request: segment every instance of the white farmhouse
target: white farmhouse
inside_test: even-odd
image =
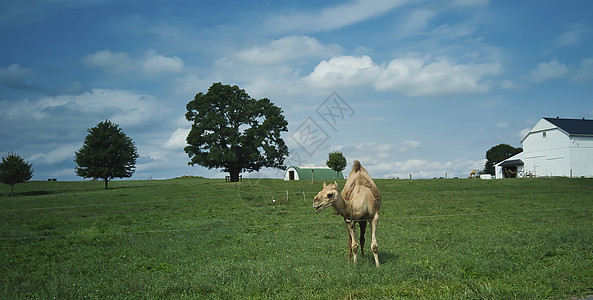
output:
[[[581,119],[570,119],[558,118],[542,118],[521,141],[523,148],[522,152],[495,165],[496,178],[529,177],[561,176],[568,177],[593,177],[593,120]]]

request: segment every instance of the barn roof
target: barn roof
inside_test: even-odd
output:
[[[543,118],[547,121],[553,124],[563,130],[569,134],[574,135],[593,135],[593,120],[584,119],[578,119],[556,118]]]
[[[298,172],[299,180],[311,180],[313,175],[317,179],[333,179],[331,180],[340,179],[344,179],[343,172],[337,172],[329,168],[321,167],[304,167],[292,166],[288,168],[294,168]]]

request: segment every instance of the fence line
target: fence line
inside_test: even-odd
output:
[[[154,201],[140,201],[130,202],[108,203],[104,203],[90,204],[80,205],[64,206],[48,207],[44,207],[24,208],[12,209],[0,210],[0,213],[5,212],[22,211],[45,210],[59,209],[80,208],[90,207],[111,206],[115,206],[131,204],[145,204],[150,203],[163,202],[163,200],[156,200]]]
[[[67,238],[88,236],[123,235],[143,234],[162,233],[184,232],[197,231],[226,230],[254,228],[283,227],[322,224],[331,224],[345,222],[342,220],[338,220],[334,221],[301,222],[291,223],[279,223],[267,224],[245,225],[239,225],[212,227],[200,227],[192,228],[170,229],[150,230],[140,231],[118,232],[82,234],[36,236],[6,237],[1,237],[0,240],[24,240],[33,239],[56,238]],[[398,220],[410,220],[419,219],[442,218],[470,216],[489,215],[508,213],[526,213],[552,211],[571,210],[577,210],[573,208],[551,208],[547,209],[539,209],[512,211],[483,212],[452,214],[432,215],[420,216],[407,216],[390,219],[380,219],[380,223],[391,222]],[[580,210],[592,209],[593,207],[586,207],[586,208]]]

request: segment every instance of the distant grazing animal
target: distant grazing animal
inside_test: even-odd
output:
[[[476,169],[473,169],[470,173],[470,178],[477,177],[477,173],[480,172]]]
[[[357,260],[358,244],[355,238],[355,224],[358,223],[361,229],[360,241],[361,245],[361,253],[364,258],[363,250],[365,241],[364,237],[367,221],[370,221],[371,227],[372,240],[371,249],[373,253],[376,266],[379,267],[378,246],[376,239],[376,232],[379,216],[379,212],[381,204],[381,197],[380,192],[369,174],[363,166],[356,160],[344,188],[340,194],[337,182],[327,185],[323,183],[323,189],[315,196],[313,206],[317,212],[331,206],[335,207],[336,212],[344,218],[349,232],[349,261],[354,252],[354,265],[357,265]]]

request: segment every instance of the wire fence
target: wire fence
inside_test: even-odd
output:
[[[326,224],[335,224],[345,222],[342,220],[337,220],[333,221],[292,222],[284,223],[259,224],[253,225],[234,225],[210,227],[181,228],[177,229],[161,229],[137,231],[110,232],[98,233],[81,233],[61,235],[20,236],[18,237],[0,237],[0,240],[25,240],[36,239],[59,238],[89,237],[115,235],[135,235],[161,233],[173,233],[199,231],[228,230],[232,230],[252,228],[287,227]],[[449,218],[469,216],[494,215],[509,213],[528,213],[569,210],[577,210],[574,208],[558,207],[560,208],[535,209],[512,211],[496,211],[468,213],[429,215],[415,216],[403,216],[389,219],[381,218],[379,223],[394,222],[402,220],[427,219],[436,218]],[[94,205],[88,205],[84,206],[69,206],[60,208],[69,208],[93,206]],[[588,210],[593,209],[593,207],[581,207],[580,210]],[[131,204],[131,202],[126,203],[112,204],[111,205]],[[370,221],[368,220],[354,220],[357,221]],[[5,211],[13,211],[11,210],[2,210]],[[45,208],[37,208],[40,209],[47,209]]]
[[[105,206],[103,207],[113,206],[142,204],[157,203],[162,203],[162,200],[157,200],[153,201],[141,201],[131,202],[109,203],[100,203],[80,205],[61,206],[49,207],[40,207],[26,208],[10,209],[0,210],[0,213],[6,212],[25,211],[38,211],[45,210],[62,209],[81,208],[96,207],[100,207]]]

